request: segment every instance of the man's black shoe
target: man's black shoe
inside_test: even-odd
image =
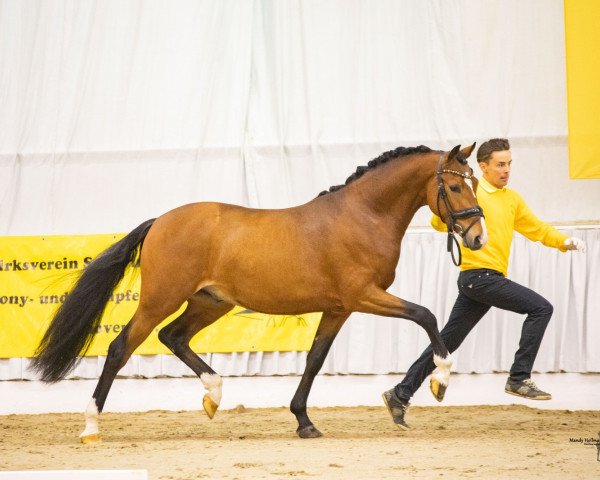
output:
[[[382,396],[384,402],[394,422],[400,429],[405,430],[409,430],[412,428],[405,422],[404,418],[410,404],[401,400],[396,396],[394,388],[383,393]]]
[[[520,381],[514,381],[509,378],[505,386],[505,392],[517,396],[528,399],[539,400],[549,400],[553,397],[550,394],[539,389],[535,383],[530,378]]]

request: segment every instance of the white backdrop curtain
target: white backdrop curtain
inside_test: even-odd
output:
[[[418,1],[316,0],[251,1],[81,0],[0,0],[0,235],[74,234],[127,232],[142,221],[191,201],[216,200],[258,207],[284,207],[305,202],[330,185],[340,183],[360,165],[391,148],[421,144],[443,149],[500,135],[512,139],[514,161],[512,184],[543,220],[566,224],[600,221],[600,180],[568,180],[563,7],[561,0]],[[598,348],[588,343],[598,336],[596,322],[598,282],[592,267],[599,257],[597,230],[577,230],[590,244],[587,255],[561,255],[517,238],[513,255],[512,278],[541,291],[555,304],[556,314],[535,366],[545,371],[600,371]],[[417,327],[407,322],[354,315],[340,334],[323,370],[332,373],[378,373],[404,370],[427,342]],[[406,237],[398,278],[391,291],[430,307],[443,324],[455,295],[455,270],[448,265],[442,236],[417,229]],[[520,322],[505,319],[506,312],[492,312],[462,348],[456,368],[460,371],[489,371],[508,368]],[[222,374],[284,373],[300,371],[304,353],[211,355],[211,361]],[[186,373],[170,356],[134,357],[123,373],[150,375]],[[0,360],[0,378],[26,378],[26,360]],[[75,374],[95,376],[103,359],[87,359]],[[429,211],[420,209],[411,226],[427,226]]]

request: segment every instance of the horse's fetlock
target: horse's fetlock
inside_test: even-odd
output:
[[[295,415],[305,414],[306,412],[306,405],[299,402],[292,401],[292,402],[290,406],[290,411]]]

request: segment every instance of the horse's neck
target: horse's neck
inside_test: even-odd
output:
[[[398,234],[402,236],[418,209],[427,204],[427,184],[435,172],[435,162],[422,158],[400,158],[392,160],[387,164],[381,166],[356,182],[355,188],[357,193],[373,212],[394,227]]]

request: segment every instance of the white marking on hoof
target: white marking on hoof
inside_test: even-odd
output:
[[[432,377],[444,386],[448,386],[449,379],[450,375],[450,369],[452,365],[452,358],[449,354],[446,358],[443,358],[435,354],[434,353],[433,359],[434,363],[437,367],[432,374]]]
[[[219,406],[222,396],[222,378],[217,374],[201,373],[200,378],[205,388],[208,392],[208,396]]]
[[[86,422],[86,426],[83,432],[79,435],[80,439],[93,436],[97,436],[99,434],[98,421],[98,416],[99,414],[95,398],[92,398],[86,409],[85,414]]]

